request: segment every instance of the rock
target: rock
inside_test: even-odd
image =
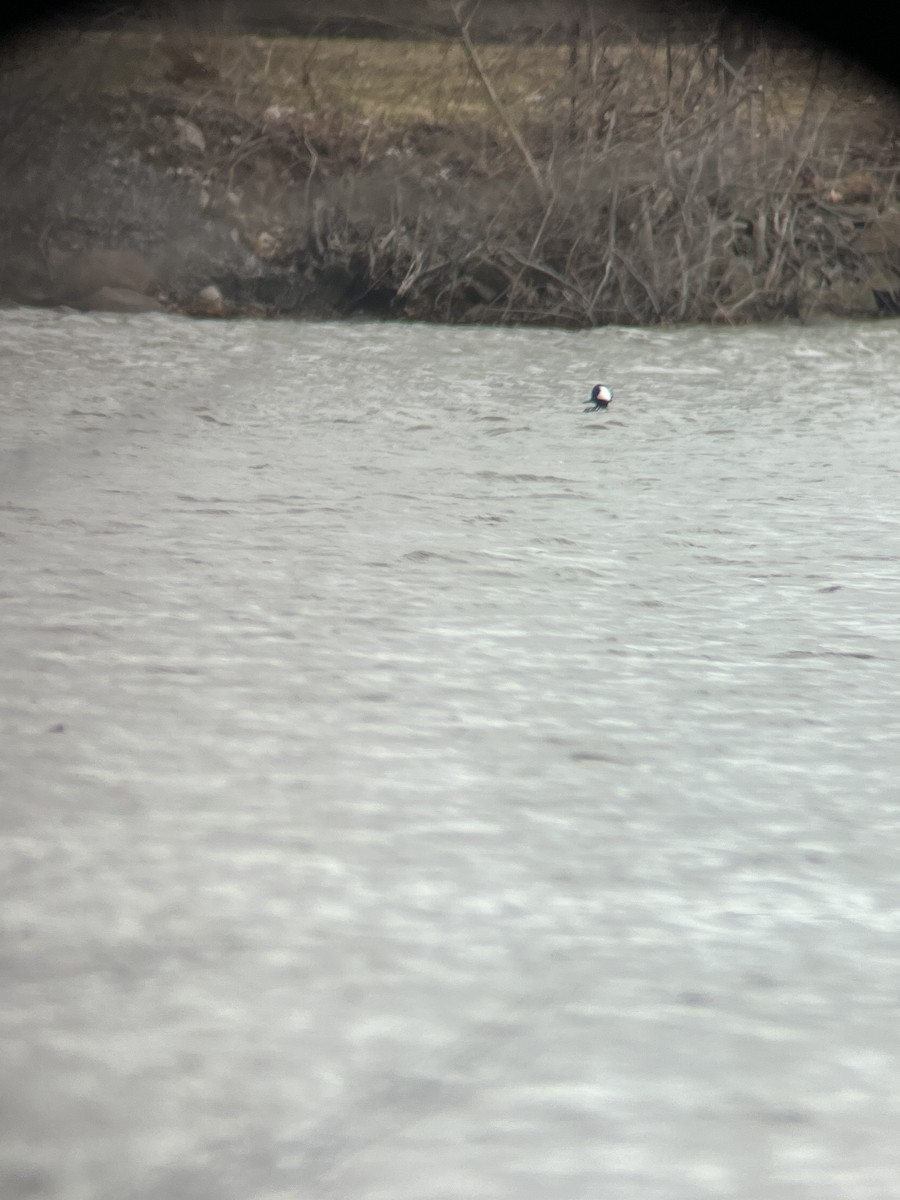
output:
[[[278,241],[276,237],[267,231],[263,231],[253,240],[252,245],[257,256],[265,260],[271,259],[275,254],[278,248]]]
[[[165,311],[161,303],[153,297],[126,288],[102,287],[79,301],[77,307],[84,311],[93,311],[127,313],[148,312],[160,312]]]
[[[844,203],[865,203],[872,202],[877,196],[879,192],[879,186],[875,178],[869,172],[860,170],[845,177],[837,183],[837,189],[841,194]]]
[[[174,141],[176,145],[183,150],[194,150],[200,153],[204,152],[206,148],[206,140],[201,130],[195,123],[177,115],[174,119],[176,130]]]
[[[171,66],[168,76],[180,84],[192,79],[215,79],[219,77],[219,71],[209,62],[206,54],[199,44],[186,38],[169,37],[162,40],[160,44],[162,50],[170,58]]]
[[[846,281],[834,284],[821,298],[822,305],[828,311],[840,316],[871,316],[888,314],[895,315],[900,311],[900,279],[891,271],[872,271],[863,281]]]
[[[199,315],[213,316],[220,317],[225,315],[224,298],[219,288],[214,285],[207,285],[197,294],[192,311]]]
[[[57,266],[53,275],[59,301],[75,303],[104,289],[124,290],[146,296],[151,292],[155,277],[155,272],[148,262],[132,251],[95,249],[86,251],[70,256]]]
[[[263,114],[263,126],[268,130],[273,130],[281,128],[293,128],[299,117],[298,111],[294,106],[274,105],[266,109]]]
[[[872,287],[863,282],[843,282],[835,284],[819,298],[820,305],[826,311],[838,316],[875,316],[879,310]]]
[[[876,217],[860,234],[855,241],[856,248],[870,255],[889,255],[893,257],[900,257],[900,209],[887,209]]]

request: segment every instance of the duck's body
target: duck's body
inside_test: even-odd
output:
[[[592,389],[589,403],[593,406],[584,410],[585,412],[589,412],[607,409],[613,398],[613,394],[611,390],[602,384],[597,384]]]

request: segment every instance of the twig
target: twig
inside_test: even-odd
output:
[[[460,33],[461,42],[468,62],[478,78],[497,114],[506,128],[523,159],[533,180],[537,192],[541,200],[546,204],[548,197],[548,189],[534,158],[483,68],[468,31],[471,17],[463,18],[463,3],[454,3],[453,9]]]

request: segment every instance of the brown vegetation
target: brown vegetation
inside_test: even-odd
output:
[[[364,313],[434,320],[579,326],[887,312],[900,309],[900,219],[896,187],[900,161],[900,121],[893,98],[810,53],[759,49],[736,39],[731,63],[713,37],[686,45],[647,45],[617,28],[584,30],[569,46],[480,46],[469,37],[463,8],[455,42],[419,43],[132,35],[76,38],[55,56],[53,78],[33,56],[7,72],[6,128],[0,153],[9,180],[2,226],[8,254],[0,287],[15,300],[59,302],[58,267],[67,254],[97,247],[135,250],[151,262],[165,302],[186,311],[210,311],[196,297],[212,284],[222,293],[221,311],[307,314]]]

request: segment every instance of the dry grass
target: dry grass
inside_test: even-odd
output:
[[[351,118],[383,121],[398,128],[418,124],[482,123],[496,130],[499,122],[458,42],[416,42],[345,39],[272,38],[209,35],[190,37],[190,44],[209,68],[209,75],[175,80],[199,96],[221,93],[248,114],[273,105],[291,105],[302,111],[339,111]],[[851,113],[886,99],[881,83],[837,60],[802,49],[764,49],[753,58],[752,78],[764,87],[766,118],[776,128],[823,110]],[[185,40],[177,33],[127,32],[73,36],[61,47],[58,40],[53,53],[63,52],[65,73],[102,93],[155,92],[170,87],[177,72],[165,47]],[[575,88],[613,81],[626,69],[634,98],[638,79],[643,82],[641,99],[651,104],[662,95],[682,92],[701,75],[714,72],[714,46],[674,45],[668,62],[665,47],[645,44],[614,29],[608,37],[582,40]],[[568,46],[514,45],[481,46],[478,53],[503,103],[517,122],[545,120],[568,112],[574,87]],[[667,80],[669,61],[674,65],[674,79]]]

